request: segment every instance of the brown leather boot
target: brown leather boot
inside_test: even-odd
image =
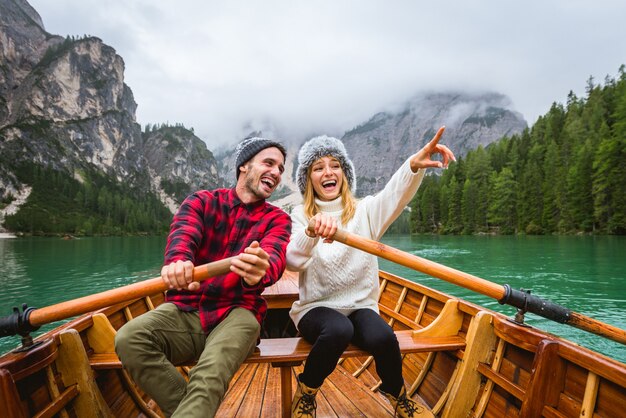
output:
[[[428,408],[413,400],[407,397],[405,387],[402,387],[400,394],[396,397],[390,394],[383,392],[384,394],[389,400],[394,410],[395,416],[403,418],[429,418],[434,416]]]
[[[291,412],[292,418],[315,418],[316,414],[316,408],[317,406],[315,398],[319,388],[310,388],[298,380],[297,383],[297,389],[292,401]]]

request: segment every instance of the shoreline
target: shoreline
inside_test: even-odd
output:
[[[16,238],[18,237],[14,234],[5,232],[0,232],[0,239],[5,239]]]

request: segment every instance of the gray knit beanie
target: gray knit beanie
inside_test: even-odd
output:
[[[328,156],[336,158],[339,162],[343,171],[345,179],[352,192],[356,193],[356,178],[354,165],[349,158],[345,146],[339,139],[323,135],[311,139],[302,145],[298,154],[298,161],[299,165],[296,172],[296,178],[297,184],[302,194],[304,194],[307,181],[307,173],[309,168],[314,162],[323,157]]]
[[[240,172],[239,168],[245,164],[261,151],[267,148],[274,147],[278,148],[286,160],[286,151],[284,146],[280,143],[276,141],[259,137],[250,137],[252,138],[247,138],[240,142],[235,149],[236,177],[238,179]]]

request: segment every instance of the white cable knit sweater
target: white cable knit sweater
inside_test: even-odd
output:
[[[293,304],[290,315],[296,327],[303,316],[311,309],[322,306],[332,308],[347,316],[357,309],[368,308],[378,312],[378,301],[379,286],[377,257],[338,242],[324,243],[322,239],[308,237],[304,231],[308,223],[303,211],[303,205],[296,206],[291,215],[293,222],[291,240],[287,248],[287,267],[292,270],[299,271],[299,300]],[[392,177],[383,190],[374,196],[368,196],[358,202],[354,217],[345,226],[341,225],[342,201],[341,197],[329,202],[316,200],[322,211],[337,218],[339,227],[350,232],[370,239],[379,240],[390,225],[398,216],[417,191],[426,170],[421,168],[417,173],[412,173],[408,159]]]

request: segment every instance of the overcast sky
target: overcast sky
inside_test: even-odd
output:
[[[555,101],[563,104],[570,89],[580,97],[585,95],[586,80],[592,75],[601,84],[607,75],[617,77],[619,67],[626,62],[626,0],[431,1],[405,0],[314,1],[106,0],[28,0],[39,13],[48,32],[60,35],[95,35],[114,48],[125,61],[125,82],[129,85],[138,104],[137,115],[138,123],[182,123],[208,143],[210,149],[236,141],[254,128],[300,140],[313,133],[326,133],[339,136],[378,112],[398,105],[420,92],[459,90],[471,92],[491,91],[509,95],[514,110],[521,112],[531,126]]]

